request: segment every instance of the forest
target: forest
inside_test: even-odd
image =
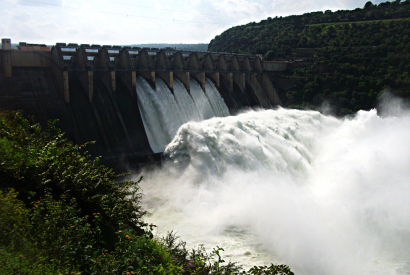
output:
[[[283,17],[268,18],[258,23],[254,22],[229,29],[214,38],[209,45],[209,51],[237,52],[262,55],[265,61],[288,62],[291,66],[285,71],[271,74],[273,79],[285,79],[294,83],[289,87],[275,86],[285,106],[297,108],[318,108],[324,103],[330,104],[335,114],[341,116],[351,114],[361,109],[367,110],[376,107],[379,95],[386,90],[405,98],[410,97],[410,0],[387,2],[376,5],[369,1],[361,9],[317,12]]]

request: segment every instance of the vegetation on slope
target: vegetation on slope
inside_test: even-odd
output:
[[[293,107],[309,107],[318,106],[325,101],[329,101],[339,115],[345,115],[361,109],[367,109],[375,107],[378,95],[385,89],[390,89],[402,97],[410,97],[410,0],[403,1],[387,2],[377,5],[367,2],[363,9],[359,8],[351,11],[336,11],[314,12],[296,16],[290,16],[282,18],[269,18],[258,23],[251,23],[229,29],[211,41],[209,51],[223,51],[262,54],[265,60],[286,61],[291,65],[288,70],[271,75],[275,79],[294,79],[299,81],[292,88],[282,89],[279,84],[280,95],[284,103]]]
[[[141,193],[138,187],[138,182],[113,180],[120,175],[115,175],[110,169],[98,164],[98,159],[90,160],[83,146],[74,145],[63,138],[63,134],[51,122],[46,131],[29,119],[25,118],[18,112],[0,110],[0,274],[176,274],[293,274],[286,265],[263,267],[255,267],[246,272],[234,264],[230,263],[225,264],[220,255],[221,248],[214,249],[209,255],[202,249],[189,252],[184,243],[171,233],[160,240],[152,235],[153,225],[146,225],[143,220],[144,211],[140,208]]]

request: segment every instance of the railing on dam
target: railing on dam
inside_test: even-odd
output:
[[[84,44],[73,44],[57,43],[53,49],[58,51],[62,62],[62,66],[67,70],[75,70],[80,71],[86,68],[91,68],[96,71],[101,70],[130,71],[128,70],[143,71],[167,71],[171,70],[175,71],[192,72],[212,72],[216,71],[233,72],[247,72],[251,71],[259,73],[263,71],[263,67],[259,58],[255,55],[251,55],[231,53],[223,53],[196,51],[185,51],[168,48],[162,49],[152,48],[129,47],[92,45]],[[123,58],[130,58],[125,66]],[[78,58],[82,59],[83,64],[78,64]],[[105,62],[105,66],[100,66],[101,62]],[[104,58],[104,60],[99,59]]]

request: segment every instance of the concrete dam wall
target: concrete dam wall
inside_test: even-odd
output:
[[[66,133],[68,139],[78,144],[93,141],[97,143],[86,148],[92,156],[102,156],[102,161],[106,163],[120,159],[136,158],[141,160],[161,151],[162,143],[155,139],[160,132],[169,136],[176,130],[169,125],[176,120],[183,124],[191,116],[197,116],[196,120],[232,114],[245,107],[255,107],[270,108],[281,103],[271,82],[265,73],[260,59],[254,56],[200,52],[183,52],[170,49],[150,49],[115,47],[94,45],[58,44],[49,51],[26,51],[9,49],[4,38],[0,53],[1,65],[0,78],[0,108],[11,110],[22,110],[44,126],[49,119],[59,119],[57,126]],[[182,107],[188,100],[198,107],[190,113]],[[162,112],[163,119],[156,124],[146,117],[159,117]],[[226,113],[218,102],[220,99],[226,107]],[[173,111],[169,109],[171,105],[177,106]],[[142,101],[145,94],[149,101]]]

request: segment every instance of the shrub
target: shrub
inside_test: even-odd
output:
[[[63,133],[54,126],[54,121],[49,122],[47,130],[42,131],[41,126],[29,119],[25,119],[20,112],[0,111],[0,188],[6,188],[15,187],[19,192],[19,197],[29,206],[31,202],[45,196],[46,190],[50,190],[53,199],[58,200],[63,195],[76,198],[80,209],[79,216],[90,216],[94,213],[101,213],[105,220],[101,225],[102,233],[108,244],[112,245],[115,241],[115,233],[118,229],[118,222],[122,223],[140,234],[145,232],[141,229],[144,225],[141,218],[144,213],[140,207],[141,194],[138,187],[138,182],[130,181],[116,182],[115,178],[124,175],[117,175],[110,169],[99,164],[99,159],[91,160],[84,149],[85,145],[80,146],[74,145],[63,138]]]
[[[26,237],[26,233],[30,231],[31,226],[30,221],[28,215],[28,211],[25,207],[22,201],[17,199],[17,194],[14,189],[10,189],[4,191],[0,190],[0,246],[13,246],[20,247],[25,241]]]
[[[17,199],[17,192],[13,189],[7,190],[0,190],[0,268],[1,274],[30,274],[34,275],[47,274],[52,274],[50,267],[44,264],[43,258],[39,255],[38,250],[34,248],[30,233],[33,227],[30,220],[29,210],[25,207],[23,202]]]

